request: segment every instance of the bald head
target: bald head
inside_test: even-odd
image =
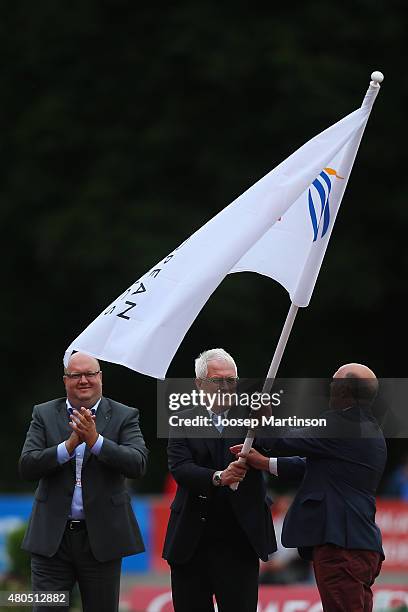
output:
[[[373,371],[365,365],[356,363],[350,363],[344,365],[339,368],[333,376],[333,378],[342,378],[351,377],[365,379],[373,379],[377,380],[375,375]]]
[[[90,356],[83,353],[77,352],[70,356],[68,363],[67,368],[65,368],[65,373],[67,372],[74,371],[76,367],[81,368],[85,368],[89,371],[95,371],[100,370],[100,366],[98,360]]]
[[[353,406],[364,407],[369,407],[373,403],[378,391],[378,381],[376,376],[372,370],[363,364],[353,363],[342,365],[333,376],[333,381],[331,386],[330,407],[340,409]]]

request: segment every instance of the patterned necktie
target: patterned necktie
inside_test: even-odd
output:
[[[73,409],[70,407],[68,407],[68,412],[71,417],[73,414],[74,409]],[[92,416],[95,416],[96,414],[96,409],[94,408],[93,407],[90,411]]]

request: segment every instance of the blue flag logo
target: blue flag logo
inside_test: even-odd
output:
[[[330,194],[332,186],[331,176],[339,179],[343,179],[343,177],[339,176],[335,170],[331,168],[324,168],[320,175],[316,178],[308,192],[308,203],[310,216],[314,234],[313,241],[316,241],[318,237],[320,228],[321,228],[320,238],[324,237],[330,225],[331,218],[330,213]],[[317,213],[318,208],[315,204],[312,193],[312,188],[313,186],[318,193],[313,192],[315,197],[319,199],[320,209]]]

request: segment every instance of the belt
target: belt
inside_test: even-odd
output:
[[[67,521],[66,529],[72,531],[77,531],[86,529],[86,521],[84,520],[78,520],[72,519]]]

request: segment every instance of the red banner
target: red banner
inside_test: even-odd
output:
[[[408,572],[408,503],[399,501],[377,500],[377,510],[376,521],[381,530],[383,539],[383,546],[386,558],[382,569],[385,571],[403,571]]]
[[[156,501],[152,502],[151,509],[151,528],[152,530],[150,535],[151,549],[151,569],[154,571],[168,571],[169,567],[166,561],[161,557],[163,548],[164,540],[170,513],[170,505],[173,497],[164,497],[164,500]]]
[[[260,587],[259,594],[258,612],[322,612],[320,600],[316,587]],[[169,588],[162,588],[138,586],[121,597],[121,605],[130,612],[174,612],[171,600],[171,592]],[[408,586],[392,585],[374,587],[374,612],[389,612],[406,609],[402,606],[408,607]],[[194,601],[190,609],[194,612]]]
[[[402,572],[408,572],[408,503],[399,501],[391,501],[378,499],[376,520],[382,532],[384,549],[386,558],[381,571]],[[152,519],[151,526],[152,530],[150,540],[152,547],[152,571],[168,571],[168,565],[161,557],[166,529],[169,516],[169,508],[172,497],[152,502]],[[278,498],[273,505],[275,509],[285,506]],[[274,511],[274,519],[278,520],[282,515]]]

